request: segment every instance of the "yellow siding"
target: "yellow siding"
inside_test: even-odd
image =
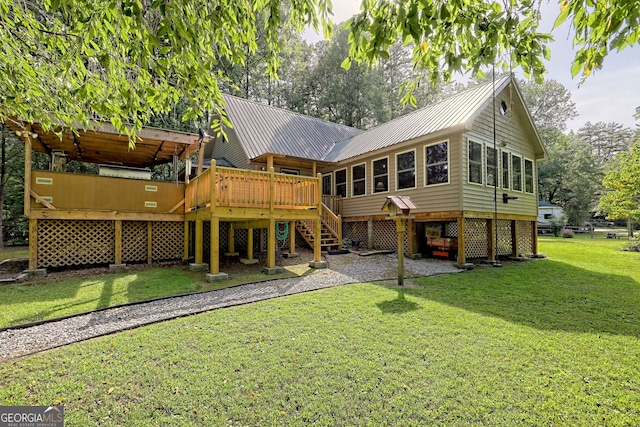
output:
[[[459,160],[461,135],[458,134],[432,139],[420,138],[407,144],[399,144],[394,151],[375,152],[358,160],[341,163],[332,170],[347,168],[347,197],[343,202],[343,217],[379,215],[388,195],[398,195],[409,196],[419,208],[416,213],[438,212],[460,210],[460,164]],[[424,183],[425,169],[425,145],[449,140],[449,184],[425,187]],[[400,190],[396,190],[396,155],[415,149],[416,164],[416,188]],[[388,157],[389,179],[389,192],[372,194],[373,170],[373,161],[383,157]],[[366,195],[352,197],[352,166],[361,164],[366,163]]]
[[[523,161],[522,172],[524,180],[524,158],[533,161],[534,175],[534,194],[502,188],[502,181],[497,190],[498,201],[497,205],[498,213],[537,216],[537,170],[534,149],[532,143],[535,136],[527,133],[526,129],[523,125],[528,119],[522,105],[514,93],[513,100],[513,111],[503,116],[500,112],[500,101],[504,100],[509,106],[510,102],[510,95],[508,87],[496,99],[495,121],[496,125],[496,146],[500,152],[502,150],[522,157]],[[468,146],[467,140],[470,139],[493,148],[493,129],[494,117],[491,103],[476,119],[473,123],[470,132],[466,134],[462,146],[462,153],[465,166],[463,170],[463,210],[467,211],[488,212],[494,212],[494,187],[486,184],[486,159],[483,159],[483,185],[468,183],[468,170],[467,166]],[[517,197],[517,200],[509,200],[507,204],[502,202],[502,193]],[[502,177],[499,171],[498,176]]]

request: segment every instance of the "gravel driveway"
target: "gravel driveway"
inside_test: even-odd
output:
[[[243,304],[330,287],[352,283],[388,280],[397,278],[397,254],[381,254],[366,256],[351,254],[325,255],[329,268],[314,271],[310,274],[300,277],[273,280],[268,282],[252,283],[219,290],[163,299],[96,311],[25,328],[9,329],[0,332],[0,362],[24,355],[35,353],[87,339],[170,319],[220,308]],[[458,272],[453,262],[428,259],[417,260],[405,259],[405,278],[416,277]]]

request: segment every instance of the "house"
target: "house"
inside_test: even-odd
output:
[[[226,158],[242,169],[270,170],[307,176],[321,175],[323,203],[340,216],[342,237],[355,239],[370,247],[392,249],[396,247],[394,224],[379,210],[388,195],[408,195],[419,207],[409,225],[405,247],[408,254],[432,253],[442,241],[432,239],[447,238],[447,244],[453,245],[460,264],[469,259],[537,253],[537,161],[545,158],[545,152],[516,82],[510,75],[496,81],[483,84],[364,132],[242,99],[226,95],[227,113],[234,126],[207,148],[206,154],[214,158]]]
[[[538,203],[538,212],[537,223],[541,225],[547,225],[553,220],[561,220],[564,216],[564,212],[562,208],[549,202],[541,199]]]
[[[469,259],[537,253],[537,164],[546,154],[514,78],[508,76],[483,84],[367,131],[363,131],[246,100],[225,95],[226,111],[234,127],[206,144],[196,135],[144,127],[135,150],[129,150],[127,138],[119,135],[110,125],[97,124],[97,129],[74,133],[62,130],[62,139],[36,125],[6,122],[25,142],[25,213],[30,223],[30,270],[71,265],[116,264],[174,259],[194,259],[194,267],[207,267],[212,281],[225,277],[219,268],[221,256],[241,256],[243,262],[252,263],[256,242],[268,250],[266,272],[278,271],[275,264],[276,246],[284,242],[291,257],[303,239],[314,249],[313,267],[322,267],[321,250],[340,246],[344,237],[360,241],[362,246],[396,249],[396,226],[381,209],[388,196],[408,196],[417,205],[407,226],[405,252],[413,256],[447,253],[463,264]],[[46,152],[54,159],[74,159],[104,164],[104,176],[73,175],[64,172],[63,162],[53,161],[51,171],[31,171],[31,150]],[[188,158],[200,151],[197,177],[180,181],[177,169],[172,182],[151,181],[144,168]],[[204,157],[211,158],[209,169],[203,169]]]

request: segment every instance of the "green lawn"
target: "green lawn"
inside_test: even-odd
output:
[[[217,289],[239,284],[277,278],[297,276],[304,273],[309,269],[301,268],[287,267],[281,275],[267,276],[261,273],[254,274],[236,275],[227,281],[210,283],[206,282],[204,272],[190,272],[187,267],[158,268],[141,269],[118,273],[104,274],[89,278],[83,277],[75,277],[62,280],[44,280],[31,284],[10,284],[0,285],[0,328],[91,311],[96,309],[174,295]]]
[[[609,426],[640,425],[640,254],[618,251],[623,242],[582,236],[573,239],[541,238],[540,247],[549,259],[417,280],[424,287],[404,290],[372,284],[350,285],[191,316],[84,342],[0,365],[0,405],[65,405],[66,425],[160,425],[337,426],[356,425],[385,426],[480,425]]]

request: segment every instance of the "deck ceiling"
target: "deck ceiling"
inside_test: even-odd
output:
[[[62,139],[52,130],[46,132],[38,122],[29,125],[16,120],[6,120],[6,125],[19,135],[23,140],[29,136],[22,131],[29,130],[33,150],[39,152],[50,154],[55,150],[61,150],[67,155],[69,160],[74,160],[92,163],[113,164],[135,167],[150,167],[156,165],[172,162],[174,154],[182,159],[190,157],[199,149],[198,134],[166,130],[157,128],[145,127],[137,133],[138,139],[133,149],[129,147],[129,139],[126,135],[122,135],[111,125],[107,123],[96,123],[95,130],[78,130],[76,135],[69,130],[63,130]]]

